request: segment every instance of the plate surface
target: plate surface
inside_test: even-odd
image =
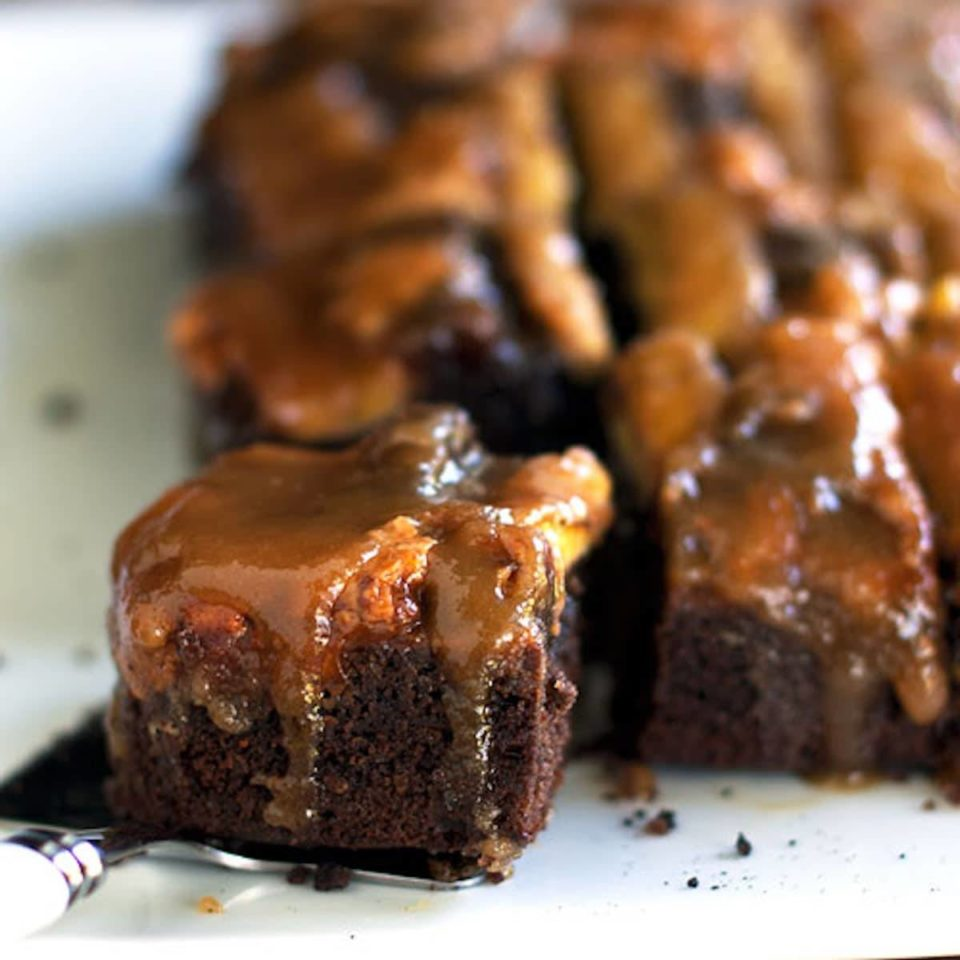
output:
[[[192,275],[183,203],[168,191],[190,127],[213,81],[213,52],[237,7],[201,3],[60,5],[28,4],[0,11],[0,116],[4,116],[4,188],[0,193],[0,732],[0,775],[107,698],[112,678],[103,627],[110,545],[118,529],[151,498],[187,471],[184,404],[163,344],[163,320]],[[359,886],[331,895],[288,886],[282,880],[142,861],[117,870],[103,890],[25,950],[63,955],[84,944],[106,957],[122,955],[137,938],[137,956],[169,955],[175,945],[190,955],[223,940],[258,938],[280,947],[356,956],[425,947],[457,957],[528,947],[545,956],[575,948],[657,957],[813,958],[930,956],[960,952],[954,909],[960,892],[960,812],[942,804],[922,809],[933,788],[921,780],[846,794],[828,792],[787,777],[670,772],[661,775],[661,798],[645,810],[674,809],[679,827],[667,837],[653,838],[621,822],[636,807],[604,801],[608,786],[595,763],[573,764],[549,829],[522,858],[513,881],[464,893],[427,895]],[[217,896],[226,908],[222,915],[202,915],[195,904],[204,895]],[[750,857],[737,857],[733,846],[740,830],[754,843]]]

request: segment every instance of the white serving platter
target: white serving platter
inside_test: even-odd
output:
[[[238,12],[236,3],[16,3],[0,9],[0,566],[0,776],[106,699],[112,678],[103,627],[110,542],[127,519],[189,468],[181,391],[163,345],[163,319],[192,276],[183,201],[170,186],[190,128],[213,81],[213,52]],[[280,878],[230,874],[210,868],[143,861],[121,867],[96,896],[79,904],[57,928],[1,955],[122,956],[135,944],[138,958],[238,950],[238,937],[263,947],[351,957],[386,953],[462,956],[608,954],[649,957],[863,958],[936,956],[960,952],[960,929],[953,918],[960,891],[960,812],[938,800],[934,811],[923,809],[934,788],[922,780],[877,786],[858,793],[832,793],[789,777],[661,772],[661,797],[646,810],[674,809],[679,827],[667,837],[649,837],[621,822],[637,805],[604,801],[609,787],[598,764],[580,760],[572,765],[549,828],[523,857],[511,882],[454,894],[428,894],[359,886],[329,895],[289,886]],[[200,914],[196,901],[208,894],[225,904],[222,915]],[[751,857],[737,857],[733,842],[742,830],[754,844]]]

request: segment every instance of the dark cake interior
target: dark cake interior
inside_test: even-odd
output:
[[[120,538],[115,565],[114,651],[123,675],[111,720],[117,805],[135,817],[262,842],[353,847],[415,847],[498,872],[544,824],[567,738],[578,630],[570,573],[576,565],[588,656],[614,666],[614,742],[622,755],[656,762],[820,772],[958,768],[956,579],[960,534],[960,76],[960,17],[948,2],[902,9],[888,0],[817,0],[788,4],[606,0],[308,0],[272,37],[227,51],[222,88],[200,134],[190,173],[201,202],[205,251],[218,270],[190,295],[171,325],[171,342],[194,394],[202,454],[268,441],[227,455],[153,507]],[[489,601],[501,573],[466,600],[457,552],[467,543],[471,569],[510,555],[505,608]],[[327,561],[340,566],[376,530],[375,557],[344,580],[326,609]],[[543,455],[574,442],[610,456],[617,513],[606,541],[606,476],[590,454]],[[409,406],[424,402],[463,406],[492,451],[538,457],[524,462],[490,458],[468,440],[463,415]],[[305,608],[298,549],[317,584]],[[504,609],[516,613],[493,631],[505,644],[480,639]]]

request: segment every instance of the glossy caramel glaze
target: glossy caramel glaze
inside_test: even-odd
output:
[[[761,334],[754,355],[735,378],[713,425],[669,454],[659,503],[668,551],[667,572],[668,605],[677,605],[708,597],[746,609],[797,635],[822,663],[823,717],[826,759],[832,769],[856,769],[864,764],[860,752],[865,715],[889,681],[908,716],[919,725],[934,722],[946,704],[948,685],[941,634],[940,602],[932,555],[932,529],[926,508],[900,448],[900,421],[884,387],[882,352],[854,323],[792,319],[775,324]]]
[[[228,732],[243,732],[271,705],[280,713],[290,760],[288,775],[266,783],[274,797],[265,814],[271,824],[297,830],[312,810],[313,745],[322,732],[325,707],[342,692],[341,653],[357,644],[428,645],[448,686],[456,762],[472,769],[478,799],[486,776],[479,744],[484,736],[484,704],[498,660],[528,645],[548,645],[559,630],[567,573],[599,537],[610,520],[609,479],[595,458],[583,448],[524,461],[492,458],[474,443],[468,419],[454,408],[421,407],[345,451],[327,453],[261,445],[220,457],[201,475],[168,492],[120,534],[113,560],[114,597],[110,620],[113,653],[127,688],[139,699],[160,691],[206,708],[213,722]]]
[[[748,221],[729,194],[706,183],[689,182],[678,185],[648,202],[626,210],[612,229],[632,277],[636,301],[643,304],[646,319],[653,329],[681,329],[703,336],[729,356],[739,355],[749,344],[757,328],[773,310],[773,280]]]
[[[956,211],[960,184],[960,149],[954,128],[960,112],[953,51],[960,40],[960,17],[951,3],[927,3],[915,9],[892,4],[872,5],[859,0],[823,0],[813,5],[812,19],[833,93],[834,109],[845,176],[861,187],[892,200],[923,227],[934,272],[960,268],[960,246],[948,239],[960,233]]]
[[[395,412],[417,394],[423,368],[419,360],[437,336],[460,341],[482,351],[512,338],[484,263],[465,233],[433,229],[392,236],[359,247],[331,252],[304,251],[263,266],[242,269],[206,282],[190,298],[171,323],[169,338],[192,383],[203,393],[215,394],[239,383],[253,402],[256,429],[263,434],[303,441],[326,441],[348,438]]]
[[[571,163],[558,128],[550,73],[543,63],[526,59],[469,83],[418,94],[407,104],[400,84],[377,89],[361,62],[328,62],[275,83],[260,82],[226,95],[208,122],[201,154],[242,210],[252,246],[272,251],[272,262],[202,286],[175,322],[170,335],[191,379],[203,394],[219,390],[232,378],[252,402],[260,429],[273,436],[312,442],[353,435],[413,397],[423,396],[430,365],[410,366],[417,336],[479,341],[482,351],[518,354],[518,338],[557,358],[558,366],[575,379],[596,379],[612,358],[613,340],[603,303],[569,223],[575,192]],[[455,230],[424,231],[428,223],[457,223]],[[346,259],[329,259],[330,246],[351,249]],[[505,314],[523,322],[524,332],[506,328]],[[491,282],[493,271],[509,289]]]
[[[627,467],[635,491],[641,504],[647,505],[660,489],[666,460],[674,450],[709,428],[721,408],[728,386],[727,378],[706,340],[684,330],[668,330],[635,340],[618,357],[608,385],[606,399],[607,423],[619,461]]]
[[[953,564],[960,558],[960,277],[943,277],[932,289],[914,318],[912,327],[893,364],[892,379],[894,394],[903,417],[905,444],[936,517],[938,541],[942,555]]]
[[[927,279],[960,263],[960,217],[956,215],[960,157],[955,129],[959,102],[952,52],[960,32],[960,16],[946,4],[925,5],[922,14],[889,3],[827,0],[800,4],[644,3],[590,2],[577,8],[562,75],[571,128],[583,166],[587,230],[613,248],[626,298],[646,326],[676,325],[707,336],[735,363],[758,320],[793,312],[832,318],[850,317],[875,327],[884,325],[885,283],[900,278]],[[802,241],[767,249],[767,237],[788,235]]]
[[[536,352],[551,354],[574,377],[594,378],[612,353],[612,339],[595,289],[583,270],[577,245],[552,220],[530,219],[501,228],[499,243],[503,265],[516,293],[516,303],[507,303],[470,231],[454,227],[421,225],[329,249],[306,248],[257,265],[233,270],[200,284],[170,323],[169,340],[189,379],[200,394],[215,396],[238,386],[252,408],[252,426],[258,435],[304,442],[333,442],[352,437],[431,391],[432,358],[437,354],[503,362]]]

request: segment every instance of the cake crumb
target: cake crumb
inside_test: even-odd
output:
[[[674,811],[667,809],[662,809],[644,826],[644,833],[653,836],[663,836],[673,831],[676,827],[676,817]]]
[[[224,906],[218,898],[210,895],[207,895],[200,898],[197,903],[197,908],[200,913],[207,914],[220,914],[224,913]]]
[[[792,838],[788,840],[788,847],[792,848],[797,846],[798,841]]]
[[[732,786],[723,786],[719,792],[719,796],[724,799],[728,799],[732,797],[734,792]]]
[[[742,857],[746,857],[751,855],[753,849],[753,845],[745,836],[742,832],[739,832],[736,841],[735,846],[737,854]]]
[[[81,418],[83,407],[82,398],[76,392],[66,389],[56,389],[49,392],[41,399],[40,414],[42,421],[48,426],[58,429],[70,427],[77,423]]]
[[[697,888],[699,886],[699,882],[698,877],[694,876],[687,879],[687,887],[693,889]]]
[[[292,868],[286,875],[286,879],[287,883],[296,886],[305,885],[310,878],[310,870],[306,867],[301,865]]]
[[[334,862],[320,863],[315,869],[313,886],[315,890],[324,892],[345,889],[352,880],[352,871],[348,868]]]
[[[927,812],[933,811],[937,809],[937,804],[933,798],[928,798],[923,801],[921,809]]]
[[[638,799],[650,802],[657,798],[658,792],[656,777],[652,769],[645,765],[634,762],[625,762],[620,767],[617,783],[616,794],[619,799]]]

